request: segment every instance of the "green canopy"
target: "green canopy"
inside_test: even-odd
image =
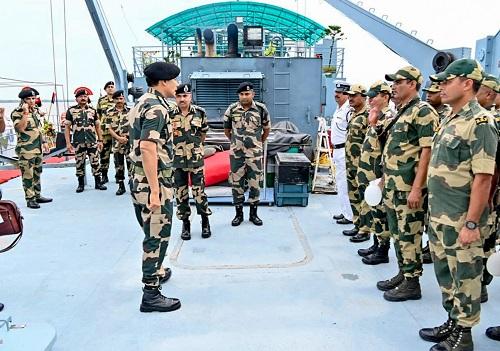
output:
[[[243,17],[245,25],[259,25],[272,32],[280,34],[284,37],[297,41],[304,41],[311,46],[324,37],[324,27],[312,20],[295,12],[277,6],[254,2],[230,1],[210,4],[189,9],[168,17],[146,29],[147,32],[168,45],[175,45],[193,36],[196,28],[207,29],[225,28],[231,23],[235,23],[237,17]]]

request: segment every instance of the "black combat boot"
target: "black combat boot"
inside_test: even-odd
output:
[[[4,304],[0,303],[0,313],[4,308]]]
[[[421,294],[421,290],[419,282],[419,277],[415,277],[411,278],[405,278],[402,283],[393,289],[385,292],[384,297],[385,300],[395,302],[411,300],[417,300],[421,299],[422,295]]]
[[[204,215],[201,216],[202,220],[201,225],[202,223],[202,238],[209,238],[211,235],[211,231],[210,227],[209,220],[208,216]]]
[[[434,261],[432,261],[432,257],[430,251],[429,244],[427,244],[422,250],[422,262],[425,264],[430,264]]]
[[[101,176],[101,184],[105,184],[109,182],[108,176],[107,173],[103,173]]]
[[[27,207],[33,209],[39,209],[40,207],[40,206],[36,201],[35,199],[29,199],[31,200],[27,200]]]
[[[95,178],[95,189],[100,190],[107,190],[107,187],[103,185],[103,184],[100,177],[98,176],[93,177]]]
[[[343,235],[348,236],[355,236],[359,231],[357,227],[352,228],[354,229],[344,230],[342,231]]]
[[[249,219],[253,224],[258,226],[262,226],[263,224],[262,220],[258,217],[257,212],[257,205],[250,205],[250,210]]]
[[[119,181],[119,186],[117,192],[116,190],[116,195],[119,196],[125,193],[126,192],[124,183],[123,181]]]
[[[378,247],[379,246],[379,242],[377,237],[375,234],[373,237],[373,245],[366,249],[359,249],[357,252],[359,256],[365,257],[374,253]]]
[[[403,272],[400,270],[397,275],[393,277],[388,280],[376,282],[378,283],[376,285],[379,290],[384,291],[388,291],[395,288],[403,282],[404,278]]]
[[[472,339],[471,328],[457,325],[450,334],[448,338],[434,345],[429,351],[473,351],[474,349],[473,343]]]
[[[53,200],[54,199],[45,197],[41,196],[38,196],[40,197],[36,198],[36,202],[40,204],[41,203],[49,203],[53,201]]]
[[[190,227],[190,223],[189,218],[183,220],[183,223],[181,235],[181,239],[186,240],[186,241],[191,239]]]
[[[489,296],[488,295],[487,285],[483,285],[482,283],[481,288],[480,303],[484,303],[488,301]]]
[[[145,286],[143,290],[143,294],[142,301],[140,307],[140,312],[168,312],[173,311],[179,309],[181,305],[180,301],[176,298],[169,298],[162,295],[160,291],[160,287],[149,287]]]
[[[387,241],[379,245],[375,251],[375,252],[367,256],[362,258],[362,262],[365,264],[370,265],[376,265],[389,262],[389,258],[388,254],[390,246],[390,242],[388,239]]]
[[[441,325],[437,327],[428,328],[424,328],[419,330],[419,334],[422,339],[426,341],[438,343],[446,339],[450,336],[456,325],[456,322],[452,319],[448,317],[448,320]]]
[[[500,341],[500,326],[496,326],[498,327],[491,327],[486,330],[486,336],[491,339],[498,341]]]
[[[244,219],[243,210],[243,206],[239,205],[235,206],[236,214],[234,218],[231,223],[233,227],[234,226],[238,226],[242,223]]]
[[[353,236],[349,239],[351,242],[358,243],[371,240],[370,239],[370,233],[364,233],[358,232],[357,234]]]
[[[77,193],[80,193],[84,191],[84,176],[78,176],[78,186],[76,190]]]

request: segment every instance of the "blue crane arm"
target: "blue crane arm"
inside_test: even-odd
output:
[[[425,79],[431,74],[435,73],[432,63],[434,57],[439,51],[426,43],[423,42],[412,35],[391,24],[348,0],[325,0],[326,2],[349,18],[365,30],[374,36],[392,51],[409,62],[412,65],[420,69]]]
[[[103,11],[98,1],[99,0],[85,0],[89,12],[96,30],[102,46],[111,69],[117,88],[127,90],[127,73],[122,65],[116,48],[112,39],[111,33],[106,23]]]

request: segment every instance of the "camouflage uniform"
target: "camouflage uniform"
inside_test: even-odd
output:
[[[171,117],[172,121],[174,152],[174,157],[173,166],[175,169],[174,174],[174,178],[177,206],[177,217],[181,220],[189,219],[191,212],[189,204],[189,189],[188,180],[191,179],[193,196],[196,202],[197,214],[207,216],[212,213],[208,206],[208,201],[205,192],[204,165],[204,157],[202,137],[208,130],[207,117],[204,109],[198,106],[191,104],[187,116],[183,115],[179,107],[174,110]]]
[[[422,149],[431,146],[432,138],[438,124],[438,117],[434,109],[427,103],[422,101],[416,96],[406,104],[400,106],[395,117],[397,120],[390,129],[383,153],[384,174],[386,197],[385,205],[386,205],[389,228],[394,240],[396,254],[399,266],[406,278],[414,278],[422,275],[422,235],[427,206],[427,191],[422,189],[422,206],[417,209],[410,209],[407,204],[407,200],[413,185]]]
[[[19,158],[18,165],[21,171],[23,188],[25,193],[25,199],[28,201],[33,201],[40,197],[41,188],[40,179],[42,171],[42,148],[43,138],[41,130],[42,126],[41,117],[36,108],[29,113],[26,129],[22,133],[16,130],[17,142],[15,151]],[[11,117],[15,129],[23,117],[23,111],[21,107],[12,112]]]
[[[362,147],[368,127],[368,111],[366,105],[358,112],[353,111],[349,123],[345,148],[346,152],[346,165],[348,190],[349,198],[353,214],[353,222],[356,228],[362,233],[370,233],[371,221],[371,210],[364,200],[364,191],[368,184],[359,184],[357,177],[361,154]],[[351,90],[357,86],[352,84]]]
[[[395,116],[388,106],[379,112],[377,126],[370,126],[367,131],[362,147],[361,157],[360,157],[357,176],[358,184],[363,184],[364,188],[372,181],[383,177],[382,160],[382,151],[377,132],[378,128],[382,128],[390,120]],[[390,235],[385,208],[383,203],[371,209],[372,224],[371,229],[376,235],[380,244],[387,243],[390,239]]]
[[[136,217],[144,233],[142,269],[143,275],[142,281],[147,286],[155,287],[159,285],[159,279],[164,273],[162,266],[169,242],[171,231],[174,191],[172,181],[172,162],[173,158],[172,141],[172,127],[169,115],[167,102],[159,92],[153,88],[149,88],[146,94],[140,97],[129,113],[131,150],[130,157],[132,164],[132,170],[131,191]],[[161,206],[155,212],[151,212],[147,207],[149,199],[150,189],[143,167],[143,161],[140,148],[140,141],[150,141],[156,143],[158,156],[158,176]]]
[[[483,247],[485,256],[484,259],[484,266],[482,284],[485,287],[490,284],[493,279],[493,277],[488,271],[486,267],[486,263],[488,259],[496,250],[495,250],[498,233],[498,214],[499,200],[498,185],[497,187],[497,193],[493,199],[493,204],[494,208],[491,212],[488,219],[489,233],[485,238]],[[499,86],[497,78],[491,75],[485,75],[485,76],[481,84],[487,87],[498,93]],[[492,114],[495,120],[495,126],[500,134],[500,111],[495,109],[494,106],[482,106],[485,108]],[[487,290],[484,291],[487,295]],[[496,151],[499,153],[500,149]],[[487,298],[486,294],[485,298]]]
[[[92,170],[93,177],[100,177],[100,171],[97,144],[97,139],[96,128],[99,128],[100,124],[97,118],[97,114],[95,109],[89,105],[85,105],[82,109],[78,104],[69,108],[66,113],[65,124],[68,128],[72,127],[73,135],[72,143],[75,148],[76,172],[76,177],[83,177],[85,174],[85,160],[88,155]]]
[[[442,105],[435,109],[439,117],[440,124],[446,117],[448,117],[452,112],[452,108],[447,104],[442,104]]]
[[[130,143],[121,144],[114,138],[112,150],[114,156],[114,160],[116,175],[115,173],[116,183],[125,180],[125,162],[127,166],[129,180],[131,176],[130,169],[131,164],[129,156],[130,150]],[[129,128],[127,115],[130,109],[125,105],[120,112],[115,106],[106,112],[106,114],[111,120],[109,126],[114,132],[120,136],[126,136],[129,140]]]
[[[112,122],[113,116],[108,115],[108,111],[114,107],[114,100],[106,95],[98,98],[97,108],[96,108],[98,117],[101,125],[101,131],[103,140],[103,144],[102,148],[100,152],[100,166],[101,172],[103,177],[107,177],[108,169],[109,169],[110,157],[112,151],[113,139],[108,129]]]
[[[458,235],[466,220],[474,174],[494,174],[495,156],[498,139],[492,116],[478,104],[476,100],[472,100],[457,113],[449,118],[442,124],[433,141],[432,152],[428,174],[430,226],[429,235],[436,276],[443,295],[443,305],[450,317],[464,327],[471,327],[479,323],[481,282],[483,253],[483,240],[487,234],[488,207],[485,209],[479,223],[481,239],[472,243],[467,247],[463,247],[458,240]]]
[[[271,128],[270,116],[266,107],[263,103],[254,101],[248,110],[244,109],[239,102],[231,104],[226,111],[224,117],[224,129],[231,129],[231,153],[230,157],[231,173],[231,180],[234,206],[242,206],[244,202],[244,194],[247,188],[249,188],[249,203],[253,205],[257,205],[260,198],[260,182],[262,175],[262,167],[263,147],[261,139],[263,130]]]

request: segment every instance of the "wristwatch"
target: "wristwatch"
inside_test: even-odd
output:
[[[465,223],[465,227],[470,230],[476,230],[474,229],[478,228],[478,224],[476,222],[472,221],[466,221]]]

